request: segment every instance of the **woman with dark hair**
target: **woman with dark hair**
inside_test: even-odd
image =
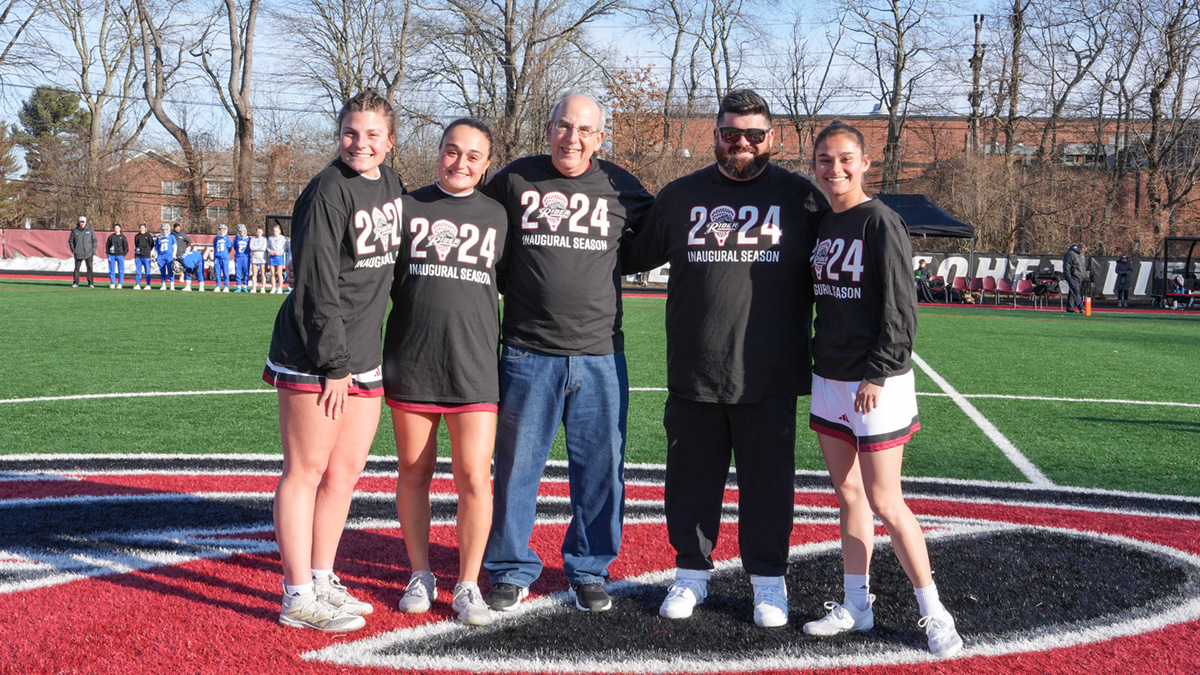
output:
[[[853,127],[836,121],[817,134],[813,147],[816,180],[829,196],[832,210],[820,220],[812,261],[816,315],[812,345],[813,373],[810,426],[815,432],[839,502],[845,590],[844,603],[826,602],[827,617],[804,624],[805,633],[823,635],[870,630],[874,624],[868,572],[874,545],[874,516],[883,522],[899,562],[912,583],[931,652],[938,657],[951,657],[963,647],[952,617],[939,600],[921,527],[902,497],[901,468],[905,444],[919,428],[911,355],[917,324],[917,303],[911,275],[911,246],[905,224],[897,214],[865,192],[862,180],[871,163],[861,133]]]
[[[410,614],[427,612],[438,595],[429,557],[431,509],[429,495],[437,459],[437,432],[443,418],[450,436],[452,469],[458,497],[457,528],[460,562],[451,606],[465,625],[487,625],[491,616],[477,583],[492,516],[490,473],[499,398],[498,353],[499,342],[498,277],[506,241],[507,217],[501,204],[476,190],[492,161],[491,129],[477,120],[466,118],[451,122],[441,137],[437,182],[404,197],[402,244],[392,288],[393,308],[387,320],[383,365],[384,387],[392,414],[399,464],[396,503],[412,573],[399,609]]]

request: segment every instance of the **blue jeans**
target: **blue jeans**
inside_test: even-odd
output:
[[[110,284],[123,284],[124,274],[124,264],[125,260],[124,256],[113,256],[111,255],[107,257],[108,261]]]
[[[135,257],[135,264],[136,284],[141,285],[144,279],[146,285],[150,285],[151,281],[151,258],[145,258]]]
[[[565,575],[571,583],[598,583],[608,579],[608,565],[617,557],[620,546],[624,505],[623,467],[628,399],[628,379],[624,355],[586,356],[556,356],[504,345],[500,366],[500,403],[495,453],[494,514],[483,565],[493,583],[509,583],[528,588],[539,576],[544,564],[529,545],[536,518],[538,486],[560,423],[564,426],[568,458],[568,476],[572,516],[561,548]]]

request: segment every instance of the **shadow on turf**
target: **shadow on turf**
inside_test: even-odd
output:
[[[1200,433],[1200,422],[1189,420],[1152,420],[1116,418],[1082,417],[1072,417],[1073,420],[1090,423],[1108,423],[1134,425],[1141,427],[1154,426],[1162,427],[1172,431],[1178,431],[1188,433]]]

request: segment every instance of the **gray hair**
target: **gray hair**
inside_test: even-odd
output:
[[[554,122],[558,121],[561,110],[565,105],[569,99],[577,96],[586,98],[594,103],[599,110],[599,120],[598,131],[604,131],[607,123],[607,112],[604,106],[591,96],[582,92],[574,91],[569,91],[556,100],[550,114],[550,122]]]

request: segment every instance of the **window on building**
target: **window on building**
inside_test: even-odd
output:
[[[281,182],[276,184],[276,197],[279,199],[288,199],[292,197],[290,186],[286,183]]]
[[[213,198],[228,198],[231,193],[231,181],[211,180],[206,182],[206,186],[208,197]]]
[[[162,194],[172,196],[183,196],[185,193],[185,183],[181,181],[162,181]]]
[[[265,192],[265,182],[261,181],[256,181],[252,183],[252,194],[253,198],[258,199],[263,199]]]
[[[207,218],[210,220],[224,222],[228,222],[229,212],[229,208],[222,206],[209,206],[207,209]]]
[[[184,209],[182,206],[164,205],[161,208],[161,222],[175,222],[182,221],[184,216]]]

